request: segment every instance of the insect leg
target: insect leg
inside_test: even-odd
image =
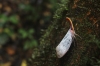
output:
[[[76,45],[76,40],[77,39],[73,38],[72,39],[74,46],[74,47],[78,45]]]

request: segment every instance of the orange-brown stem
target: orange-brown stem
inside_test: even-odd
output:
[[[72,30],[74,30],[74,27],[72,21],[69,17],[66,17],[66,20],[69,21],[71,29]]]

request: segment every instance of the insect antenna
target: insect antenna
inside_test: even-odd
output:
[[[75,33],[75,35],[79,37],[81,39],[82,39],[79,35]]]

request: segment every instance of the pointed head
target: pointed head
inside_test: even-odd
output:
[[[74,27],[72,21],[69,17],[66,17],[66,22],[67,20],[70,24],[71,31],[72,29],[74,32]]]
[[[66,17],[66,22],[67,20],[70,24],[70,32],[72,33],[72,37],[75,37],[75,33],[74,28],[72,21],[69,17]]]

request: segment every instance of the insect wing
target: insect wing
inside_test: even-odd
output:
[[[60,58],[64,56],[69,49],[71,45],[72,41],[72,34],[70,30],[70,28],[67,33],[64,37],[60,43],[56,48],[56,50],[58,58]]]

